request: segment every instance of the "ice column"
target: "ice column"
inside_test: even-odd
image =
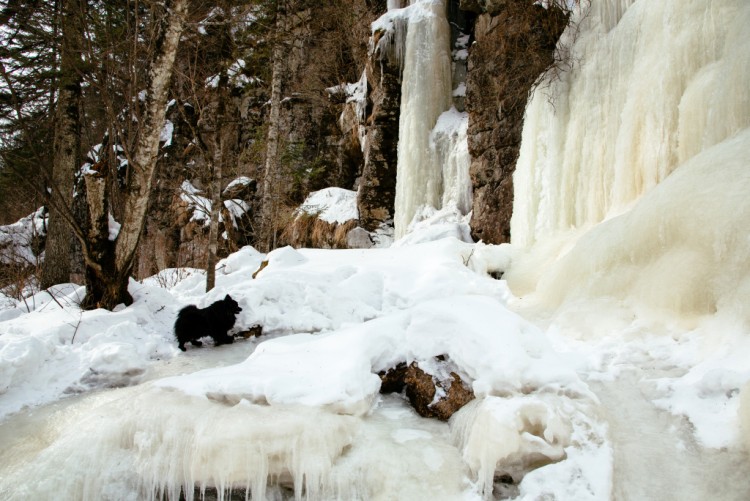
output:
[[[443,190],[442,167],[437,160],[434,148],[431,144],[431,134],[441,114],[450,108],[452,99],[450,39],[450,30],[446,15],[446,6],[442,0],[412,0],[408,10],[408,22],[402,83],[397,179],[394,223],[396,238],[403,236],[417,209],[423,205],[429,205],[437,208],[441,207]]]

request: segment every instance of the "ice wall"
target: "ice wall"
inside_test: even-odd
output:
[[[538,89],[528,107],[519,162],[514,181],[516,188],[511,240],[515,243],[527,247],[556,233],[593,224],[625,210],[687,160],[750,125],[750,39],[747,35],[750,6],[745,0],[668,0],[657,2],[622,0],[591,0],[590,8],[578,13],[561,41],[574,68],[557,74],[561,79]]]
[[[410,0],[406,6],[400,7],[407,2],[389,1],[387,12],[372,25],[373,33],[380,32],[376,42],[378,51],[398,61],[402,69],[402,79],[394,218],[395,236],[400,238],[409,231],[409,225],[422,209],[440,209],[448,205],[455,205],[464,216],[471,210],[471,185],[468,171],[470,162],[467,139],[468,115],[457,111],[452,105],[454,96],[460,99],[463,95],[463,82],[454,82],[459,88],[453,89],[454,54],[457,59],[465,58],[465,50],[451,51],[451,32],[447,15],[447,6],[445,0]],[[464,37],[457,47],[466,42]]]
[[[528,107],[519,162],[515,178],[515,204],[511,228],[513,244],[530,250],[506,276],[515,293],[523,296],[534,291],[547,307],[599,298],[611,298],[637,308],[662,311],[681,321],[699,315],[726,311],[750,325],[750,315],[741,298],[750,296],[750,161],[747,153],[750,149],[750,37],[746,37],[750,14],[750,4],[744,0],[666,0],[662,2],[605,0],[592,0],[590,9],[579,13],[561,42],[569,50],[574,69],[557,74],[561,80],[540,87]]]

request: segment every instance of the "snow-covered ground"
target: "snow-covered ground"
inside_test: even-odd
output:
[[[479,499],[493,496],[524,499],[666,499],[657,493],[684,492],[682,498],[747,499],[750,483],[741,473],[749,463],[741,444],[737,414],[739,389],[750,377],[742,362],[750,356],[750,343],[728,333],[708,352],[699,333],[674,328],[652,333],[635,318],[618,317],[599,327],[610,335],[579,340],[568,323],[517,314],[524,302],[512,295],[505,282],[489,275],[503,270],[513,258],[513,247],[466,243],[444,235],[445,217],[438,226],[418,227],[414,243],[366,250],[317,250],[282,248],[264,256],[248,246],[219,263],[216,290],[204,295],[204,274],[195,270],[169,270],[130,287],[136,303],[115,312],[78,310],[81,288],[64,286],[0,311],[0,441],[5,445],[0,464],[2,498],[149,499],[166,492],[176,499],[182,485],[252,492],[253,497],[284,498],[296,494],[313,499]],[[428,370],[437,355],[445,355],[457,373],[472,385],[477,398],[446,423],[418,417],[402,396],[380,396],[378,372],[412,360]],[[229,293],[243,307],[235,330],[263,325],[264,335],[230,345],[177,350],[171,331],[176,312],[187,303],[205,306]],[[516,485],[500,482],[502,475],[511,475]],[[269,265],[252,279],[264,258]]]

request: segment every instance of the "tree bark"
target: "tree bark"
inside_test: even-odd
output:
[[[208,252],[206,270],[206,293],[215,287],[218,240],[219,215],[221,211],[221,197],[224,145],[223,124],[225,120],[226,98],[226,89],[228,85],[227,69],[223,68],[216,91],[216,96],[213,138],[212,179],[211,193],[212,197],[209,231]],[[231,222],[225,221],[225,226]]]
[[[276,234],[276,225],[274,220],[278,203],[278,195],[275,191],[279,176],[280,163],[279,148],[279,123],[282,94],[282,84],[285,71],[284,63],[285,53],[283,44],[277,39],[272,53],[273,58],[269,124],[266,145],[266,160],[263,183],[261,221],[261,231],[259,243],[264,244],[266,252],[275,248]],[[286,10],[284,1],[278,1],[276,15],[276,32],[279,37],[284,33]]]
[[[54,151],[52,170],[49,182],[51,192],[48,200],[49,214],[48,230],[45,248],[45,260],[42,268],[41,287],[47,288],[55,284],[69,281],[71,269],[71,246],[73,234],[62,212],[68,210],[72,205],[74,174],[81,162],[80,147],[81,51],[83,44],[83,33],[81,23],[84,5],[80,0],[62,0],[60,7],[62,39],[58,100],[55,114]]]
[[[123,211],[124,215],[120,230],[116,237],[110,239],[108,223],[108,192],[104,174],[93,169],[86,176],[90,224],[88,239],[85,243],[86,277],[87,291],[82,306],[87,309],[98,308],[112,309],[120,303],[131,305],[133,300],[127,289],[129,279],[134,264],[137,246],[143,229],[153,183],[161,131],[164,125],[168,92],[178,45],[185,21],[188,0],[165,0],[163,15],[153,21],[159,25],[147,78],[147,92],[144,105],[144,115],[140,123],[140,131],[131,164],[124,195]]]

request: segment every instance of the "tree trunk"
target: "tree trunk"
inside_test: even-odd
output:
[[[70,281],[72,231],[62,212],[70,209],[72,205],[72,196],[75,170],[80,166],[80,111],[81,89],[81,49],[83,45],[83,32],[81,26],[81,20],[83,5],[79,0],[62,0],[60,8],[62,37],[59,89],[55,117],[54,154],[50,184],[48,233],[45,248],[45,260],[42,268],[41,287],[46,288],[58,283]]]
[[[223,126],[225,119],[226,97],[226,89],[228,85],[228,79],[227,70],[223,68],[221,73],[216,91],[216,98],[213,136],[212,181],[211,193],[212,197],[209,232],[208,251],[206,270],[206,293],[214,288],[215,284],[217,258],[219,215],[221,211],[221,197],[224,144]],[[225,226],[230,223],[225,221]]]
[[[111,241],[108,226],[109,195],[106,186],[106,176],[94,169],[85,175],[89,208],[90,228],[85,250],[87,291],[83,303],[84,308],[100,307],[111,310],[120,303],[132,304],[132,298],[127,290],[128,282],[134,264],[137,246],[143,229],[154,177],[161,130],[164,126],[168,92],[176,54],[186,15],[188,0],[166,0],[161,18],[153,20],[159,26],[147,78],[147,92],[144,105],[144,115],[140,123],[140,131],[131,164],[124,195],[123,212],[124,216],[119,233]]]
[[[261,219],[261,231],[259,243],[264,244],[266,252],[275,248],[276,227],[275,219],[278,202],[276,192],[280,169],[279,146],[279,122],[282,94],[282,83],[285,72],[284,62],[285,54],[284,45],[276,39],[273,51],[272,82],[271,88],[270,111],[266,149],[266,163],[264,172]],[[284,33],[286,11],[284,2],[280,1],[277,5],[276,20],[276,31],[279,36]]]

